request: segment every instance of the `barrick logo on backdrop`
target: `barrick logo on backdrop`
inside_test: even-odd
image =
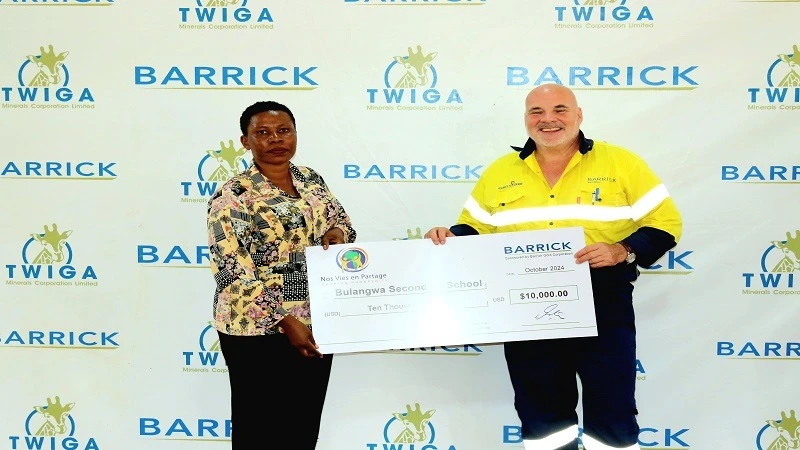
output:
[[[555,7],[556,19],[555,28],[586,28],[590,29],[629,28],[653,28],[655,23],[653,15],[649,7],[641,0],[558,0],[559,5]]]
[[[786,231],[786,240],[771,240],[770,243],[762,254],[760,260],[760,273],[742,273],[745,285],[742,294],[800,295],[800,277],[795,277],[795,272],[800,271],[800,230],[796,230],[794,237],[790,232]]]
[[[446,164],[395,164],[362,166],[358,164],[344,164],[343,169],[344,179],[375,182],[414,182],[437,183],[473,183],[477,181],[484,166],[479,164],[474,165]]]
[[[658,429],[649,427],[641,427],[639,432],[638,443],[642,448],[669,449],[687,449],[691,448],[685,435],[691,429],[683,428],[679,429],[675,428]],[[519,444],[523,442],[521,431],[521,427],[517,425],[505,425],[503,428],[503,444]],[[581,439],[583,435],[583,429],[579,427],[579,432],[578,436],[580,449],[584,449]]]
[[[120,345],[114,340],[118,337],[119,331],[108,332],[104,331],[56,331],[30,330],[26,332],[12,329],[5,337],[0,334],[0,348],[51,349],[103,350],[116,350]]]
[[[776,184],[785,183],[794,184],[800,180],[800,165],[792,166],[773,165],[767,166],[746,166],[726,165],[721,167],[721,181],[745,182],[753,184],[759,184],[772,183]]]
[[[11,450],[57,449],[82,450],[101,450],[94,437],[80,437],[76,435],[76,426],[71,411],[76,407],[74,402],[62,404],[59,396],[55,396],[55,401],[48,397],[46,406],[34,406],[25,419],[25,435],[9,436]]]
[[[0,162],[0,179],[19,179],[54,180],[108,181],[117,179],[114,166],[117,162],[75,161],[9,161],[5,163]]]
[[[695,79],[698,66],[658,65],[644,66],[550,66],[530,68],[523,66],[507,66],[507,86],[522,87],[529,87],[549,83],[554,83],[568,86],[574,90],[634,90],[638,91],[647,90],[693,90],[700,86]]]
[[[452,444],[435,443],[436,437],[436,430],[431,422],[431,418],[437,410],[432,409],[422,412],[420,404],[416,402],[415,409],[411,409],[410,405],[406,405],[406,413],[394,412],[383,427],[383,443],[366,443],[367,450],[456,450],[456,446]]]
[[[71,286],[94,287],[98,286],[98,277],[92,265],[79,265],[73,262],[73,251],[67,239],[72,235],[73,230],[59,231],[56,223],[50,228],[44,225],[44,233],[31,233],[29,238],[22,246],[21,256],[22,264],[5,264],[7,278],[6,285],[21,286],[55,286],[60,287]]]
[[[432,62],[438,56],[438,52],[424,52],[421,46],[417,45],[416,52],[409,46],[406,55],[395,55],[384,71],[383,88],[370,88],[366,89],[369,101],[367,111],[435,111],[439,110],[456,111],[463,111],[462,99],[457,89],[451,88],[442,88],[439,84],[439,74]]]
[[[17,86],[1,86],[2,108],[35,109],[95,109],[95,100],[90,88],[71,84],[71,74],[64,62],[67,58],[70,52],[66,51],[55,52],[52,43],[47,50],[41,45],[39,54],[28,53],[17,70]]]
[[[229,140],[227,145],[221,140],[218,149],[207,149],[197,165],[197,180],[181,181],[181,203],[201,203],[206,204],[213,193],[230,178],[249,168],[244,156],[247,152],[243,147],[237,148],[233,140]]]
[[[756,448],[759,450],[783,450],[798,449],[800,441],[800,422],[797,418],[794,410],[790,410],[789,414],[782,410],[780,420],[770,419],[766,420],[766,424],[759,431],[756,438]]]
[[[218,336],[216,331],[210,323],[199,333],[199,351],[186,351],[182,352],[184,366],[181,370],[186,373],[227,373],[228,370],[221,352]]]
[[[232,428],[230,419],[221,420],[206,418],[189,419],[185,418],[163,419],[152,417],[139,417],[139,436],[162,441],[166,440],[185,441],[220,442],[230,441]]]
[[[641,274],[658,274],[681,275],[687,275],[693,273],[694,268],[687,260],[694,251],[690,250],[678,251],[670,250],[653,265],[641,270]]]
[[[113,6],[116,0],[0,0],[0,6],[67,6],[73,7],[78,6]]]
[[[748,110],[771,110],[800,111],[800,75],[798,71],[800,64],[800,50],[797,44],[793,44],[792,53],[781,54],[776,51],[777,57],[769,63],[766,73],[766,86],[748,87]]]
[[[189,90],[286,90],[309,91],[318,88],[318,83],[311,77],[318,66],[286,66],[274,65],[272,66],[172,66],[166,69],[158,68],[151,66],[134,66],[134,86],[160,89]]]
[[[794,361],[800,359],[800,342],[753,342],[747,341],[743,343],[739,342],[721,341],[717,341],[717,356],[727,359],[746,360],[789,360]]]
[[[178,245],[168,246],[164,246],[148,245],[137,245],[137,263],[145,267],[162,268],[197,268],[210,270],[209,248],[207,245],[189,246],[182,246]]]
[[[193,6],[178,8],[180,21],[178,29],[201,30],[232,30],[273,29],[274,25],[272,15],[267,7],[252,7],[251,3],[256,3],[260,0],[182,0]]]

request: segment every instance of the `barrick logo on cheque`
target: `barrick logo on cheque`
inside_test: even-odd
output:
[[[620,28],[654,28],[654,18],[649,7],[642,4],[642,0],[571,0],[561,0],[560,3],[571,3],[570,6],[561,5],[555,6],[556,18],[555,28],[582,28],[597,29]]]
[[[84,438],[76,436],[76,426],[71,414],[75,406],[74,402],[62,404],[59,396],[55,396],[55,401],[48,397],[46,406],[35,406],[25,419],[25,435],[9,436],[9,440],[11,444],[11,450],[67,449],[72,450],[101,450],[94,437]]]
[[[410,405],[406,405],[406,413],[394,412],[383,427],[383,443],[366,443],[367,450],[456,450],[456,446],[452,444],[435,444],[436,436],[436,430],[431,422],[431,418],[437,410],[433,409],[422,412],[420,404],[416,402],[415,409],[411,409]]]
[[[759,431],[756,438],[757,450],[787,450],[800,448],[800,422],[797,418],[794,410],[790,410],[789,414],[782,410],[780,420],[768,419],[763,427]]]
[[[769,64],[766,74],[766,86],[748,88],[749,99],[748,110],[773,110],[800,111],[800,75],[797,70],[800,66],[800,50],[795,43],[792,53],[780,54]]]
[[[245,159],[246,150],[242,147],[236,148],[233,140],[229,140],[227,145],[221,140],[218,149],[207,149],[197,165],[197,180],[180,182],[181,188],[181,202],[190,203],[206,203],[211,195],[224,183],[229,179],[247,169],[248,165]]]
[[[72,82],[71,73],[65,62],[70,54],[69,50],[56,53],[52,44],[46,49],[41,45],[39,54],[31,53],[26,55],[17,72],[17,86],[4,86],[0,87],[2,94],[2,108],[8,108],[25,109],[29,108],[40,109],[91,109],[95,107],[94,97],[89,87],[77,86]]]
[[[795,272],[800,271],[800,229],[793,234],[786,232],[786,240],[772,240],[770,244],[762,254],[760,260],[760,273],[742,273],[746,287],[741,293],[748,294],[800,295],[800,278],[795,278]]]
[[[193,7],[182,7],[178,8],[180,20],[179,29],[202,30],[249,30],[253,29],[270,30],[274,28],[273,19],[268,7],[251,7],[249,3],[256,3],[256,1],[240,0],[188,0],[189,4],[194,3]]]
[[[31,233],[29,239],[22,245],[22,264],[6,264],[7,277],[6,285],[31,286],[75,286],[94,287],[98,286],[97,275],[94,269],[91,265],[84,266],[73,263],[73,250],[67,240],[72,234],[74,230],[59,231],[56,223],[50,228],[44,225],[44,233]]]
[[[432,62],[438,56],[438,52],[424,52],[421,45],[417,45],[416,52],[409,46],[407,55],[395,55],[384,71],[384,88],[367,88],[368,100],[367,110],[391,111],[406,111],[463,110],[462,99],[457,89],[446,89],[439,86],[439,74]]]

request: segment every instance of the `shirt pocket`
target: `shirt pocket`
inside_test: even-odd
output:
[[[592,186],[583,188],[580,193],[582,204],[590,207],[586,210],[586,214],[584,227],[589,229],[598,230],[606,230],[613,229],[624,225],[630,219],[631,213],[630,206],[626,195],[619,185],[613,184],[614,185]]]
[[[507,189],[495,193],[494,197],[487,202],[492,214],[499,212],[520,208],[524,202],[525,192],[520,189]]]

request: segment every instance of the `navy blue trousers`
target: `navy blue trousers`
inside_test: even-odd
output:
[[[637,444],[639,429],[636,419],[637,410],[634,397],[636,353],[634,313],[632,302],[633,281],[636,277],[635,268],[616,267],[605,270],[592,270],[592,282],[598,326],[598,337],[512,342],[506,343],[504,348],[509,374],[515,394],[515,407],[521,422],[523,439],[539,439],[578,424],[576,409],[578,400],[576,374],[580,377],[583,409],[583,433],[610,446],[623,448]],[[578,449],[577,439],[559,450]]]

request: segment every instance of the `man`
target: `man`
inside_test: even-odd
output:
[[[598,337],[509,342],[503,347],[515,396],[515,407],[521,421],[525,449],[573,450],[578,448],[577,388],[576,373],[580,377],[583,401],[583,444],[587,450],[606,449],[638,449],[638,428],[634,395],[635,383],[635,330],[632,300],[633,283],[639,274],[636,265],[648,267],[677,243],[682,229],[680,216],[665,187],[641,159],[625,149],[586,138],[580,130],[583,116],[572,91],[563,86],[548,84],[532,89],[525,101],[525,123],[530,137],[522,148],[511,147],[518,151],[501,157],[489,166],[479,179],[456,224],[452,228],[436,227],[424,235],[436,244],[444,243],[447,236],[534,230],[579,226],[584,227],[587,246],[575,253],[576,263],[589,262],[598,328]]]

